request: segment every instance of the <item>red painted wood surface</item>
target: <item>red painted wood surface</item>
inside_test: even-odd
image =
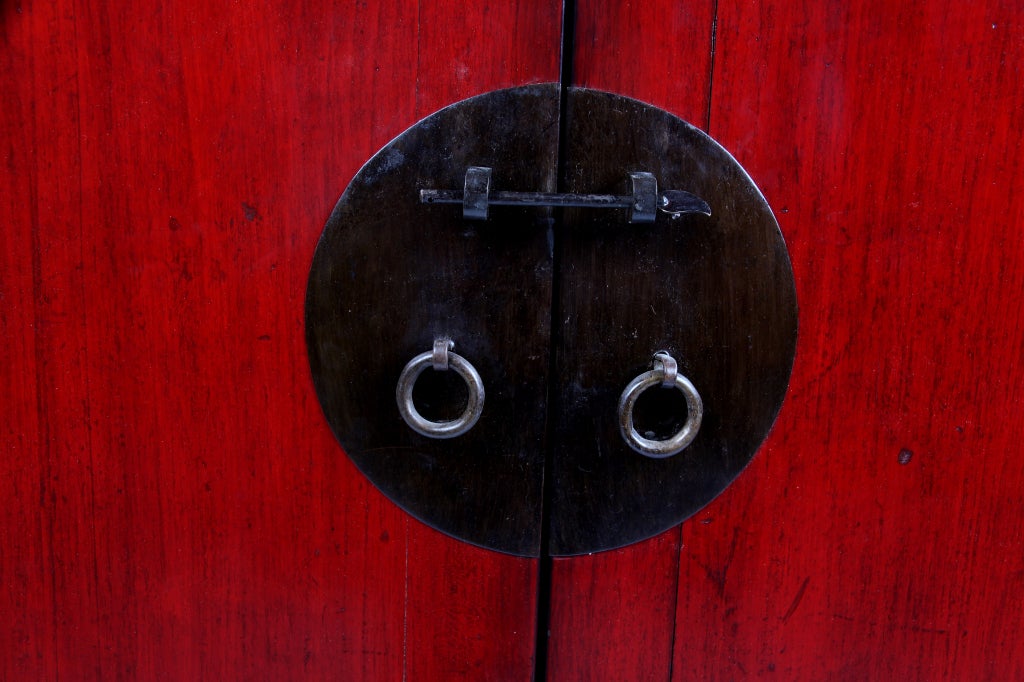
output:
[[[345,184],[372,152],[421,116],[471,93],[557,77],[559,3],[408,3],[395,0],[326,9],[308,3],[151,5],[133,10],[70,2],[0,5],[0,379],[3,415],[0,421],[0,679],[157,678],[528,679],[532,668],[537,563],[471,548],[412,522],[364,481],[338,450],[320,414],[307,374],[301,314],[306,272],[322,224]],[[1023,677],[1024,530],[1022,424],[1024,248],[1018,235],[1024,211],[1016,186],[1022,163],[1024,11],[1010,3],[924,3],[697,2],[601,3],[578,1],[575,82],[645,99],[708,129],[746,166],[775,209],[791,251],[801,305],[801,335],[790,395],[770,440],[735,485],[683,527],[625,550],[554,562],[549,679],[1013,679]]]
[[[623,551],[555,563],[550,679],[838,679],[1019,679],[1024,677],[1024,504],[1021,500],[1024,352],[1024,201],[1015,190],[1022,170],[1024,101],[1018,65],[1024,58],[1024,11],[1012,3],[893,3],[719,2],[712,20],[704,3],[644,3],[614,11],[580,0],[576,57],[577,82],[649,100],[709,129],[743,163],[774,207],[791,252],[801,307],[800,342],[790,393],[770,440],[735,484],[681,529]],[[713,62],[680,58],[694,49],[690,20],[715,33]],[[697,100],[708,88],[689,84],[712,73],[709,122]]]
[[[338,449],[313,395],[303,340],[302,304],[310,258],[327,215],[350,178],[372,153],[416,119],[459,98],[500,87],[557,79],[560,6],[557,2],[463,3],[394,1],[326,6],[278,1],[251,7],[234,3],[3,3],[0,7],[0,381],[3,416],[0,422],[0,679],[522,679],[532,669],[537,562],[483,551],[449,539],[412,521],[367,484]]]

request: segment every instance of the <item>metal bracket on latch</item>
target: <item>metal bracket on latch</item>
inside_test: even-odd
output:
[[[658,209],[674,218],[689,214],[711,215],[711,208],[703,199],[689,192],[678,190],[667,190],[659,194],[655,176],[648,172],[630,172],[633,195],[573,194],[530,192],[490,192],[490,184],[492,168],[472,166],[467,169],[463,191],[453,190],[420,189],[420,203],[437,204],[463,204],[463,218],[475,220],[487,220],[490,205],[533,207],[625,208],[629,210],[629,223],[654,223]]]

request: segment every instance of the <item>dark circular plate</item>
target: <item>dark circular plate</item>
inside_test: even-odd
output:
[[[495,190],[555,192],[559,142],[559,87],[549,84],[497,91],[457,103],[421,121],[378,152],[352,180],[324,228],[312,265],[306,299],[306,333],[314,384],[326,417],[349,457],[376,486],[404,509],[435,528],[481,546],[520,555],[573,555],[617,547],[651,536],[689,517],[724,489],[746,465],[766,436],[783,401],[794,357],[797,317],[793,278],[784,242],[766,201],[737,162],[707,135],[666,112],[627,98],[580,88],[568,91],[563,185],[571,192],[630,194],[629,171],[652,171],[663,189],[687,190],[707,200],[713,215],[673,218],[661,213],[652,225],[633,225],[622,210],[492,207],[487,222],[466,221],[459,206],[419,204],[419,189],[461,189],[467,166],[490,166]],[[649,368],[652,354],[667,349],[703,397],[704,419],[696,438],[685,451],[661,461],[644,457],[627,447],[618,431],[617,401],[625,385]],[[399,416],[394,389],[405,364],[443,336],[455,340],[454,350],[477,368],[487,392],[480,421],[462,437],[436,441],[416,433]],[[444,420],[458,414],[466,394],[457,381],[428,369],[417,383],[416,405]],[[670,435],[687,409],[677,396],[651,389],[637,403],[637,420],[656,437]],[[541,520],[549,522],[548,547],[541,548]],[[544,474],[551,476],[545,512]]]

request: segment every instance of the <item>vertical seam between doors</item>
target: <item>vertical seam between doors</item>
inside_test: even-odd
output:
[[[554,455],[554,440],[551,433],[559,405],[557,392],[553,390],[557,369],[557,350],[559,343],[560,291],[562,237],[559,230],[561,211],[554,208],[551,219],[552,241],[552,277],[549,338],[547,409],[545,435],[545,458],[542,491],[540,550],[536,599],[536,630],[533,679],[537,682],[544,682],[547,677],[550,632],[553,561],[549,551],[550,535],[551,502],[553,497],[553,484],[551,475]],[[569,89],[573,81],[573,63],[575,40],[576,0],[563,0],[562,7],[559,67],[559,91],[558,136],[556,164],[556,191],[564,191],[567,161],[566,156],[568,122],[566,114]]]

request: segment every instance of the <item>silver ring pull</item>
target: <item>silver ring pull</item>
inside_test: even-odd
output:
[[[448,338],[439,338],[434,341],[433,349],[415,356],[404,368],[399,378],[396,391],[396,397],[399,411],[406,424],[416,432],[424,436],[437,439],[453,438],[464,434],[476,424],[482,413],[485,396],[482,380],[473,365],[459,355],[451,351],[455,343]],[[413,400],[413,389],[418,378],[428,367],[438,371],[446,371],[452,368],[465,382],[468,389],[468,404],[462,415],[455,420],[438,422],[426,419],[418,411]]]
[[[627,385],[620,398],[618,405],[618,412],[620,431],[625,442],[635,451],[648,457],[660,459],[669,457],[680,452],[690,445],[695,438],[700,427],[703,415],[703,405],[699,394],[691,382],[684,376],[678,373],[678,365],[674,358],[665,351],[660,351],[654,355],[651,370],[636,377]],[[633,415],[634,407],[640,395],[646,390],[657,385],[676,388],[684,394],[687,406],[687,419],[681,429],[671,437],[665,440],[656,440],[645,438],[635,430]]]

